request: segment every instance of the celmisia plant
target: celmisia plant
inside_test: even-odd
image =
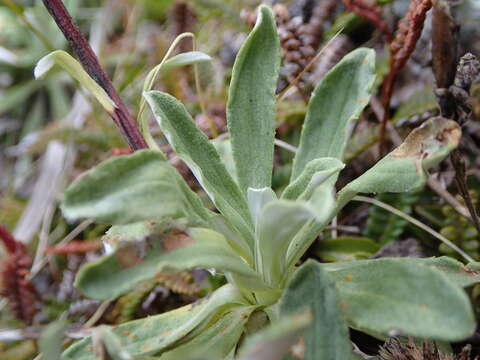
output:
[[[351,327],[381,338],[391,335],[405,335],[444,341],[462,340],[474,332],[475,320],[469,300],[463,288],[479,281],[472,264],[467,267],[451,258],[363,260],[322,265],[311,260],[298,268],[299,261],[314,240],[348,202],[359,193],[405,192],[417,189],[425,183],[428,169],[441,161],[459,142],[461,131],[455,122],[439,117],[431,119],[410,134],[401,145],[361,176],[336,192],[336,181],[343,166],[343,155],[355,121],[369,101],[374,78],[374,50],[362,48],[353,51],[332,69],[316,88],[309,103],[298,149],[295,155],[290,183],[280,195],[271,189],[275,128],[275,92],[280,62],[280,47],[274,18],[269,7],[260,6],[256,25],[243,45],[234,64],[227,109],[231,157],[220,157],[215,145],[199,130],[183,105],[174,97],[158,91],[146,91],[144,96],[173,150],[188,165],[211,202],[210,208],[192,190],[159,150],[144,150],[107,160],[77,179],[66,191],[62,209],[66,217],[73,219],[89,218],[112,226],[105,237],[114,250],[99,260],[85,265],[77,275],[76,286],[85,296],[100,300],[113,299],[133,289],[140,281],[155,277],[160,272],[198,268],[209,268],[225,275],[228,283],[194,304],[166,313],[122,324],[113,328],[101,327],[94,334],[72,345],[63,355],[65,359],[95,359],[95,350],[100,347],[115,359],[281,359],[299,338],[303,357],[309,359],[348,359],[353,357],[347,329]],[[87,81],[90,90],[94,92],[108,111],[113,105],[102,89]],[[243,342],[245,333],[257,333]]]

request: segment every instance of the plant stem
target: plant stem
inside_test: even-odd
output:
[[[45,6],[55,21],[79,59],[86,72],[103,88],[115,104],[116,108],[110,115],[123,134],[132,150],[137,150],[149,147],[140,132],[134,120],[130,115],[126,107],[114,87],[112,83],[102,68],[95,54],[87,41],[73,21],[67,10],[61,0],[42,0]]]

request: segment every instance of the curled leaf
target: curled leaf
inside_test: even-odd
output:
[[[87,88],[90,93],[96,98],[108,113],[113,113],[116,107],[114,103],[102,87],[99,85],[91,78],[78,61],[66,52],[61,50],[52,52],[39,60],[34,70],[34,75],[37,79],[45,75],[55,65],[59,65],[74,78]]]

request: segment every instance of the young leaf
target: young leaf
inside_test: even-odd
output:
[[[313,261],[309,261],[299,268],[290,282],[280,301],[280,312],[281,316],[294,314],[303,311],[312,311],[312,324],[308,326],[304,333],[305,354],[304,359],[311,360],[328,360],[332,359],[345,360],[352,358],[352,353],[347,326],[340,312],[340,300],[334,285],[327,273],[321,267],[319,263]]]
[[[102,87],[95,82],[86,72],[77,60],[66,52],[61,50],[57,50],[40,59],[34,70],[34,74],[35,78],[39,78],[46,74],[55,64],[59,65],[82,85],[95,97],[108,113],[113,113],[116,106],[114,103]]]
[[[453,283],[440,271],[433,266],[424,265],[420,259],[413,261],[409,259],[395,258],[383,258],[383,259],[336,263],[322,265],[336,284],[339,294],[343,311],[351,326],[358,329],[391,336],[391,334],[406,335],[421,338],[449,341],[457,341],[465,339],[472,334],[475,328],[475,321],[469,299],[463,289]]]
[[[183,105],[172,96],[156,91],[152,91],[144,94],[160,126],[177,155],[184,160],[218,209],[219,209],[249,242],[249,244],[253,249],[253,228],[247,204],[244,195],[228,173],[213,145],[209,142],[207,137],[199,130]]]
[[[277,288],[281,279],[285,276],[286,268],[285,262],[287,250],[296,233],[310,220],[314,218],[313,211],[307,207],[304,203],[296,203],[283,200],[279,200],[267,204],[260,213],[256,227],[256,268],[262,275],[265,282]]]
[[[84,295],[94,299],[104,300],[114,298],[130,290],[140,281],[154,277],[157,273],[171,269],[180,270],[195,268],[213,268],[219,271],[236,273],[249,279],[259,287],[264,289],[269,287],[263,284],[259,276],[235,253],[231,249],[222,235],[211,230],[205,229],[191,229],[191,237],[177,231],[164,233],[157,241],[150,239],[151,245],[147,241],[128,243],[114,251],[111,255],[106,256],[97,261],[89,263],[82,267],[76,278],[75,285]],[[176,247],[172,251],[172,246]]]
[[[258,10],[258,18],[257,23],[238,53],[233,69],[232,78],[229,90],[229,97],[227,107],[227,117],[236,168],[236,172],[241,189],[246,192],[248,188],[262,188],[271,186],[273,159],[275,119],[275,93],[280,62],[280,46],[273,14],[267,6],[260,6]]]
[[[417,189],[424,185],[427,177],[427,170],[437,164],[449,154],[459,143],[461,132],[459,125],[455,122],[441,117],[437,117],[429,120],[411,132],[400,146],[381,160],[364,174],[347,185],[339,192],[337,201],[339,210],[358,193],[407,192]]]
[[[79,178],[67,189],[62,207],[64,215],[69,218],[89,218],[106,224],[125,224],[148,220],[159,220],[167,218],[176,218],[188,216],[207,221],[210,215],[203,206],[198,196],[191,191],[177,172],[164,158],[160,152],[148,150],[141,150],[131,155],[115,157],[104,162],[84,174]]]
[[[331,177],[338,174],[345,166],[342,162],[334,158],[321,158],[310,161],[297,179],[290,183],[283,193],[281,199],[294,200],[298,199],[307,200],[311,197],[313,191]]]
[[[311,160],[323,157],[331,157],[342,160],[346,144],[352,130],[355,121],[359,116],[369,101],[375,76],[375,53],[372,49],[360,48],[345,56],[325,77],[315,89],[310,101],[301,136],[299,148],[294,160],[291,181],[295,180],[302,172],[306,166]]]
[[[203,325],[207,323],[217,316],[238,305],[246,305],[240,293],[232,285],[225,285],[213,293],[207,298],[201,299],[194,303],[178,309],[158,315],[145,318],[125,323],[112,328],[113,332],[122,343],[124,350],[136,358],[156,354],[169,348],[174,344],[186,341],[193,337]],[[63,353],[63,360],[95,360],[95,355],[91,352],[92,340],[88,337],[74,344]]]
[[[211,61],[213,59],[206,54],[198,51],[191,51],[189,52],[181,53],[165,61],[162,66],[160,70],[160,74],[165,74],[175,68],[190,65],[202,63]],[[146,83],[149,79],[147,76]]]
[[[283,359],[289,352],[292,347],[299,341],[299,337],[305,329],[312,321],[312,316],[310,312],[286,315],[273,324],[260,331],[250,338],[246,338],[245,345],[240,349],[238,360],[274,360]]]
[[[271,188],[267,188],[257,189],[249,188],[247,191],[247,198],[248,204],[252,219],[252,222],[256,225],[259,216],[264,206],[273,201],[277,200],[277,197],[275,193]]]

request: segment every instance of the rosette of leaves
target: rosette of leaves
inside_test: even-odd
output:
[[[158,150],[144,150],[105,161],[76,180],[67,190],[62,208],[68,218],[88,218],[111,225],[117,241],[108,255],[83,267],[76,277],[76,286],[86,296],[101,300],[113,299],[129,291],[140,281],[155,277],[158,272],[196,268],[212,268],[226,276],[228,283],[196,303],[162,314],[125,323],[113,328],[103,327],[94,334],[71,346],[62,356],[66,359],[95,359],[95,352],[108,353],[110,358],[213,359],[275,359],[283,357],[300,336],[302,340],[298,345],[306,359],[347,359],[353,357],[348,335],[348,326],[379,336],[395,333],[437,340],[454,341],[466,338],[474,331],[475,321],[468,297],[462,288],[476,282],[478,277],[473,270],[452,259],[383,259],[321,264],[311,260],[298,269],[296,264],[327,223],[358,193],[407,192],[421,187],[426,180],[428,168],[438,163],[459,143],[460,131],[458,124],[443,118],[434,118],[412,132],[401,146],[381,160],[371,169],[336,193],[335,183],[343,166],[342,157],[354,123],[368,102],[374,78],[374,51],[367,49],[358,49],[346,56],[316,88],[310,101],[289,186],[279,195],[271,187],[275,118],[275,91],[280,60],[280,46],[271,9],[262,5],[256,25],[237,56],[230,85],[227,114],[234,168],[226,165],[214,146],[197,127],[183,105],[169,94],[149,90],[144,95],[173,150],[189,167],[216,209],[208,209]],[[239,348],[245,332],[257,332]],[[262,317],[269,325],[260,331]]]

